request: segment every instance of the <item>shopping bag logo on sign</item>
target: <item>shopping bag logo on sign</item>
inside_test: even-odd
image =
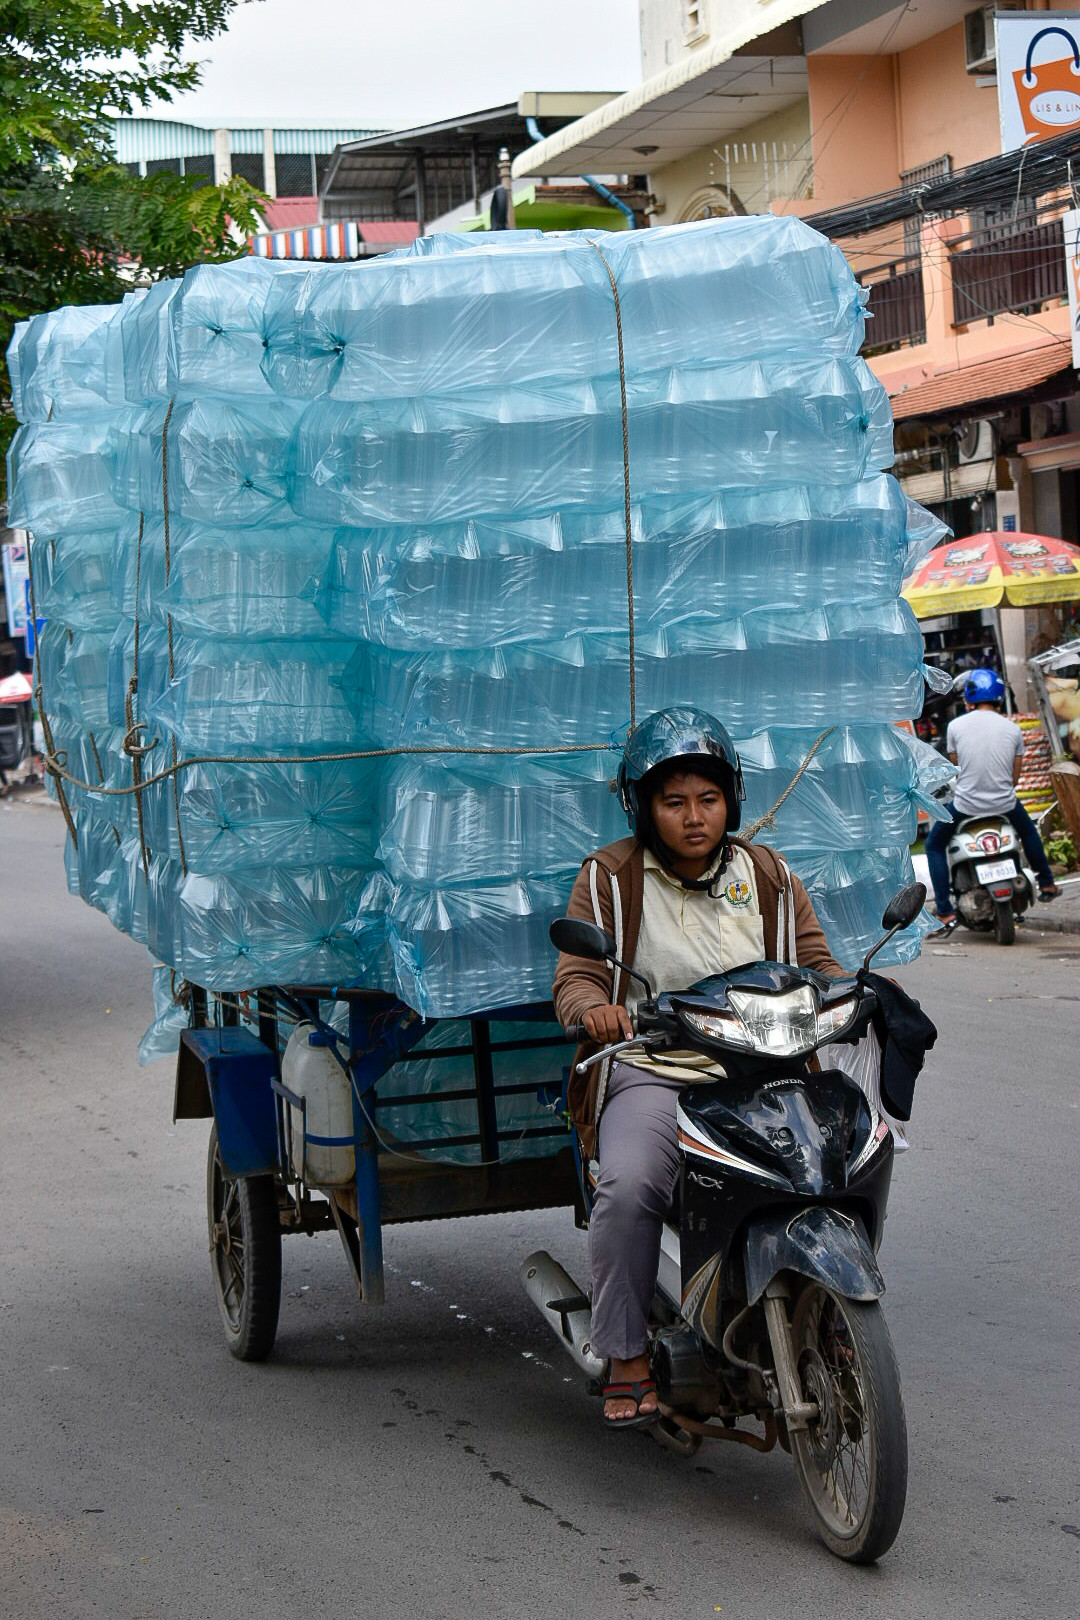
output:
[[[1040,29],[1033,37],[1027,51],[1025,67],[1012,75],[1021,116],[1027,137],[1025,144],[1031,144],[1063,133],[1080,125],[1080,49],[1073,34],[1060,26]],[[1033,56],[1040,42],[1052,35],[1059,35],[1068,42],[1072,55],[1034,65]]]

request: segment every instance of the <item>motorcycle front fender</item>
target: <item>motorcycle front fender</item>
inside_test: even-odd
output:
[[[788,1211],[774,1211],[752,1220],[745,1238],[745,1273],[748,1304],[755,1304],[778,1273],[789,1270],[816,1280],[843,1297],[858,1301],[872,1301],[885,1292],[885,1284],[860,1220],[827,1206],[810,1206],[792,1216]]]

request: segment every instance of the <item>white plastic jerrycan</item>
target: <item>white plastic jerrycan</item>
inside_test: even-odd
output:
[[[331,1047],[332,1036],[308,1022],[300,1022],[289,1037],[282,1060],[282,1076],[285,1086],[304,1102],[303,1109],[290,1102],[286,1110],[287,1153],[293,1174],[313,1186],[339,1186],[350,1182],[355,1175],[354,1124],[350,1079]]]

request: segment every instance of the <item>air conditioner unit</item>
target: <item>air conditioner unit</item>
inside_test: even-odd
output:
[[[965,64],[968,74],[994,74],[996,70],[996,43],[994,21],[995,11],[1027,9],[1022,0],[1012,5],[1008,0],[999,0],[998,4],[983,5],[967,13],[964,18],[965,54]]]
[[[986,462],[993,459],[995,450],[993,424],[987,420],[974,420],[968,423],[958,439],[957,448],[957,460],[960,465],[976,462]]]

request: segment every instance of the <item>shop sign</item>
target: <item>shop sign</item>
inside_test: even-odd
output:
[[[1059,136],[1080,126],[1080,12],[999,13],[995,15],[997,78],[1002,149],[1003,153]]]
[[[1072,362],[1075,368],[1080,368],[1080,209],[1072,209],[1065,213],[1062,220],[1071,336],[1072,340]]]
[[[26,630],[26,598],[29,573],[27,544],[23,542],[5,543],[1,548],[3,581],[6,602],[8,634],[13,637],[24,635]]]

